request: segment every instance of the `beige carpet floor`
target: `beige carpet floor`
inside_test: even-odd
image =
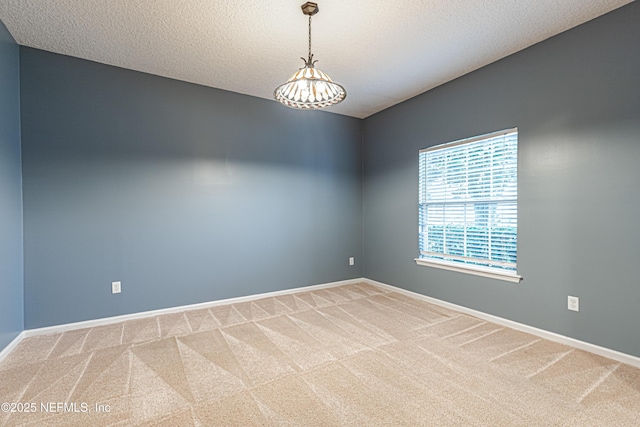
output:
[[[166,315],[24,339],[0,365],[0,402],[16,403],[13,408],[24,412],[0,412],[0,424],[38,426],[160,425],[173,426],[628,426],[640,426],[640,370],[618,362],[497,325],[368,284],[356,284]],[[36,404],[34,412],[24,413],[26,405]]]

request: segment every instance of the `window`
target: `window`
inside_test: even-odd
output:
[[[485,135],[426,148],[419,152],[419,252],[418,264],[481,275],[516,282],[522,278],[516,274],[517,258],[517,156],[518,136],[517,129],[510,129]]]

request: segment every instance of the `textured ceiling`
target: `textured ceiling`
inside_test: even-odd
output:
[[[19,44],[58,53],[264,98],[272,99],[272,91],[304,63],[298,58],[307,54],[307,18],[299,9],[304,0],[91,0],[0,0],[0,17]],[[631,0],[317,0],[320,11],[313,19],[313,51],[318,67],[347,89],[348,96],[344,102],[328,110],[336,113],[363,118],[626,4]]]

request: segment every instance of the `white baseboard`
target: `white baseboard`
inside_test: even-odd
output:
[[[23,331],[6,347],[0,351],[0,362],[19,344],[21,340],[27,337],[57,333],[78,329],[100,326],[130,320],[138,319],[188,310],[201,309],[221,305],[245,302],[264,298],[322,289],[364,282],[373,285],[469,315],[497,324],[534,335],[618,361],[635,367],[640,368],[640,358],[593,344],[513,321],[410,291],[377,281],[365,278],[357,278],[284,290],[227,299],[130,314],[33,329]]]
[[[346,280],[300,287],[284,290],[251,295],[188,305],[179,306],[155,310],[90,320],[58,325],[47,327],[26,330],[22,332],[23,338],[27,337],[57,333],[73,330],[93,327],[111,324],[125,321],[138,319],[183,311],[207,308],[215,306],[245,302],[265,298],[301,292],[365,282],[364,278]]]
[[[364,282],[372,285],[377,286],[446,308],[466,314],[497,324],[527,333],[549,340],[615,360],[635,367],[640,368],[640,358],[627,354],[586,342],[534,327],[475,310],[461,306],[397,287],[384,283],[364,278]]]
[[[26,335],[25,336],[25,331],[22,331],[3,349],[0,352],[0,362],[15,348]]]

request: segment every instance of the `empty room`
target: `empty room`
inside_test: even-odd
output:
[[[640,3],[628,0],[452,1],[281,0],[266,2],[215,0],[0,0],[0,426],[637,426],[640,419],[640,281],[634,267],[640,262]]]

